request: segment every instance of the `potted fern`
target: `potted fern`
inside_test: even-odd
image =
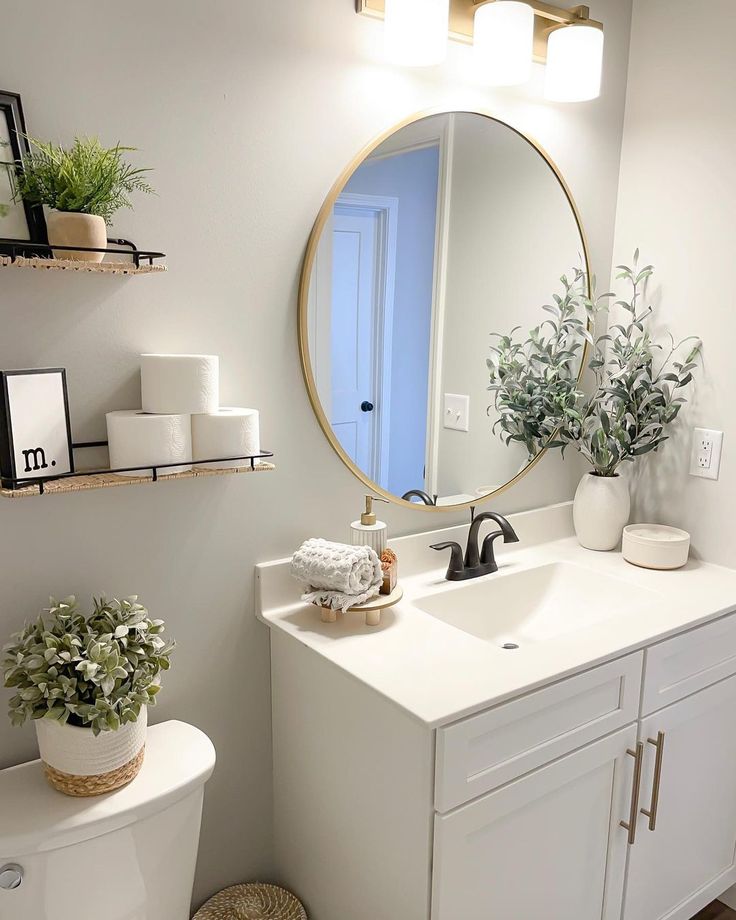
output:
[[[585,295],[587,276],[578,270],[571,281],[563,278],[563,294],[545,307],[553,316],[530,334],[525,343],[516,343],[513,334],[494,346],[488,364],[502,438],[525,442],[531,457],[544,448],[575,448],[592,468],[583,476],[576,492],[573,511],[577,536],[583,547],[606,551],[616,547],[630,515],[630,497],[626,479],[619,474],[623,465],[651,452],[656,452],[668,438],[667,430],[686,402],[685,391],[692,381],[702,343],[694,337],[664,345],[655,341],[648,325],[654,309],[641,306],[643,287],[654,271],[652,265],[638,268],[639,251],[635,251],[633,267],[619,265],[617,279],[628,283],[628,296],[614,303],[623,320],[610,326],[607,333],[594,339],[581,320],[583,315],[592,326],[613,294],[591,299]],[[577,383],[581,351],[586,340],[592,349],[587,366],[593,382],[589,393],[582,391]]]
[[[50,209],[46,219],[49,243],[53,246],[74,246],[104,250],[107,245],[107,228],[117,210],[132,207],[129,196],[134,192],[149,193],[154,191],[143,176],[151,170],[134,167],[124,159],[124,154],[137,149],[118,145],[106,149],[96,137],[76,138],[70,149],[28,137],[32,152],[24,157],[17,175],[13,174],[15,200],[21,199],[31,204],[43,205]],[[54,257],[78,261],[101,262],[105,253],[71,249],[54,251]]]
[[[104,598],[93,601],[93,611],[87,618],[80,612],[74,596],[61,601],[51,600],[50,608],[34,622],[26,625],[3,649],[4,684],[15,692],[8,707],[12,725],[21,726],[28,718],[34,720],[40,752],[47,778],[54,787],[69,795],[88,796],[110,791],[132,781],[142,765],[147,723],[147,707],[155,705],[162,670],[168,670],[174,643],[163,640],[164,621],[152,619],[136,597],[108,601]]]

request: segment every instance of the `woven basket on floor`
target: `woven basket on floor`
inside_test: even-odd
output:
[[[231,886],[223,890],[208,900],[195,915],[193,920],[307,920],[306,911],[296,897],[284,889],[273,885],[256,883]]]

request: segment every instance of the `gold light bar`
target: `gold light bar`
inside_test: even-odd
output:
[[[526,0],[535,12],[535,26],[533,60],[539,63],[546,63],[547,55],[547,42],[550,31],[559,25],[583,24],[603,30],[603,24],[589,19],[589,6],[577,6],[566,9],[536,0]],[[474,16],[476,7],[495,0],[451,0],[450,5],[449,38],[467,44],[472,43]],[[384,19],[385,0],[355,0],[357,13],[379,19]]]

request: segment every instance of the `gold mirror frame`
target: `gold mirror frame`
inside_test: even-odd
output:
[[[441,107],[413,114],[387,130],[364,147],[343,171],[332,187],[320,210],[310,235],[301,272],[298,299],[298,341],[303,374],[310,402],[320,426],[331,446],[347,468],[372,492],[400,506],[434,512],[458,512],[469,509],[495,498],[519,482],[537,465],[547,452],[546,446],[510,480],[492,492],[467,503],[444,506],[430,506],[405,500],[385,490],[366,475],[345,452],[338,440],[324,412],[317,389],[309,352],[308,333],[308,310],[310,281],[321,236],[338,198],[354,173],[372,152],[397,132],[410,125],[433,116],[456,113],[478,115],[506,127],[528,144],[541,156],[557,180],[572,211],[581,238],[587,282],[587,297],[592,297],[589,248],[580,213],[571,192],[558,167],[542,146],[530,136],[487,111],[476,109],[449,109]],[[586,341],[577,382],[582,378],[587,361],[589,346]]]

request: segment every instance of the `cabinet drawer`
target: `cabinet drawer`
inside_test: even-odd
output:
[[[636,719],[638,715],[643,653],[639,652],[565,680],[437,731],[435,802],[436,811],[445,812],[481,794],[493,789]]]
[[[736,672],[736,615],[730,615],[711,623],[665,641],[646,650],[644,686],[642,701],[642,715],[646,715],[679,700]]]

